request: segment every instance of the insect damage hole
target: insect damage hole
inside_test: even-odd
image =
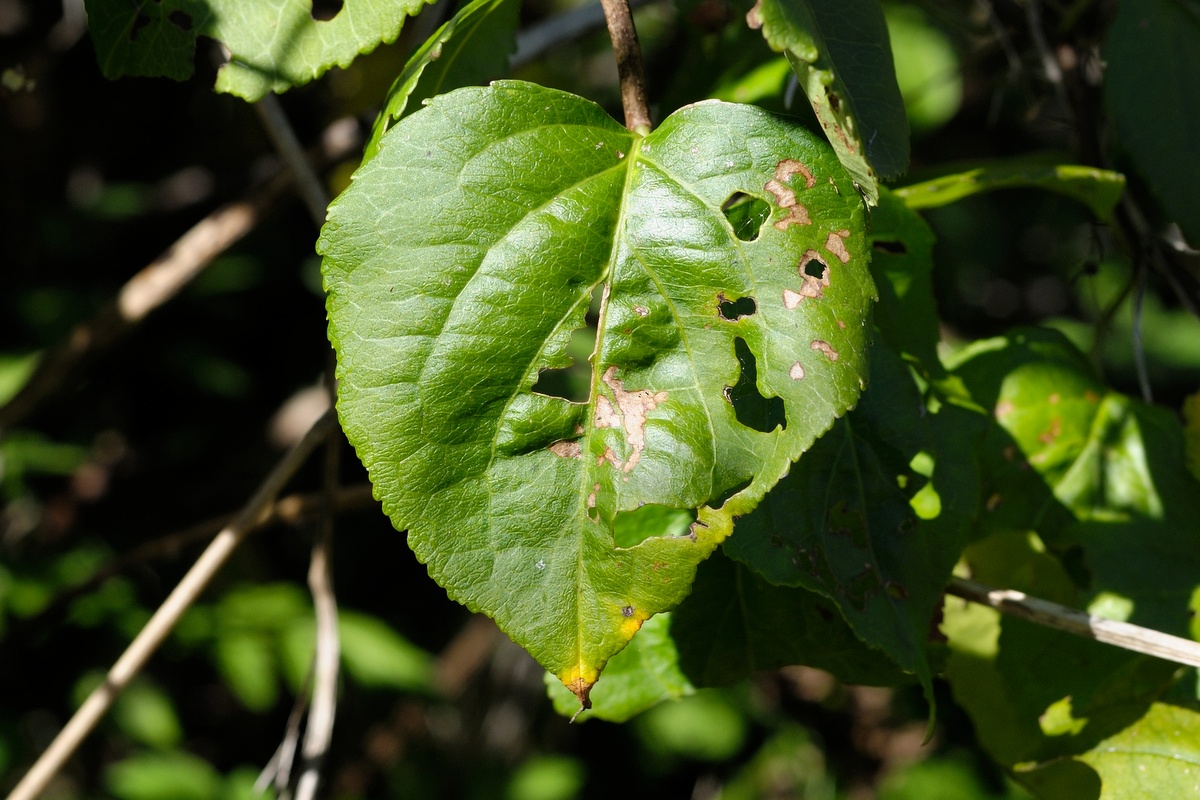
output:
[[[770,206],[763,200],[740,191],[732,193],[722,205],[721,209],[738,239],[742,241],[753,241],[758,238],[762,226],[770,217]]]
[[[312,0],[311,7],[311,18],[316,21],[328,21],[333,19],[342,9],[344,4],[343,0]]]
[[[741,374],[736,385],[726,388],[724,393],[726,398],[733,406],[738,423],[765,434],[773,431],[778,427],[786,430],[787,424],[783,400],[779,397],[766,398],[757,388],[757,368],[756,359],[745,340],[739,337],[735,341],[735,353],[741,367]]]
[[[615,544],[619,547],[627,548],[635,546],[649,538],[686,536],[696,519],[696,513],[694,509],[675,508],[657,504],[646,504],[632,510],[618,512],[613,521],[613,532]]]
[[[718,293],[718,310],[722,318],[729,321],[736,321],[744,317],[752,316],[757,310],[757,306],[753,298],[748,296],[730,300],[726,299],[724,293]]]
[[[596,347],[598,309],[603,287],[598,285],[593,293],[583,327],[573,331],[566,347],[566,356],[572,361],[567,367],[542,369],[532,389],[534,393],[560,398],[576,403],[586,403],[589,399],[591,383],[591,369],[589,360]]]

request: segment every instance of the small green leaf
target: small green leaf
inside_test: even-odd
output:
[[[366,686],[376,686],[408,691],[432,689],[433,666],[430,654],[406,640],[379,619],[364,614],[343,610],[339,614],[338,626],[342,657],[347,673],[356,681]]]
[[[195,756],[177,751],[168,753],[136,755],[116,763],[107,770],[106,781],[109,791],[120,800],[216,800],[220,796],[223,783],[221,777],[210,764]]]
[[[1102,52],[1105,65],[1104,95],[1114,126],[1117,147],[1125,151],[1171,218],[1193,244],[1200,244],[1200,207],[1196,202],[1196,186],[1200,184],[1200,164],[1194,156],[1200,149],[1200,109],[1194,101],[1194,87],[1200,84],[1200,12],[1194,3],[1181,0],[1144,0],[1120,3]]]
[[[424,0],[348,0],[332,20],[314,20],[310,0],[86,0],[89,24],[103,74],[111,80],[125,75],[163,76],[182,81],[192,75],[196,37],[214,38],[228,49],[231,58],[218,71],[216,89],[254,102],[270,92],[280,93],[313,80],[333,66],[347,66],[357,56],[396,39],[405,18],[419,12]]]
[[[873,295],[861,200],[833,154],[811,134],[756,109],[711,101],[683,108],[646,138],[629,133],[588,100],[534,85],[504,81],[441,96],[388,132],[379,153],[332,206],[321,239],[332,341],[338,353],[340,418],[393,522],[451,597],[487,614],[584,700],[600,671],[647,619],[686,597],[694,569],[821,433],[854,403],[865,381],[867,316]],[[565,350],[596,294],[602,296],[588,402],[576,403],[531,391],[542,371],[569,366]],[[629,548],[616,545],[615,520],[648,504],[697,514],[684,536],[653,536]],[[738,237],[721,208],[738,195],[752,195],[770,205],[770,219],[749,242]],[[764,428],[749,407],[758,404],[783,416]]]
[[[886,20],[878,0],[759,0],[747,18],[752,27],[760,27],[769,46],[787,56],[840,160],[872,204],[878,199],[878,177],[891,178],[906,171],[909,158],[909,129],[903,101],[896,79]]]
[[[373,126],[371,136],[364,149],[363,163],[373,158],[379,147],[382,136],[394,123],[425,99],[464,86],[482,83],[501,76],[507,67],[509,55],[515,47],[515,36],[518,20],[519,3],[514,0],[474,0],[464,6],[412,55],[390,89],[383,107]]]
[[[1115,208],[1124,192],[1126,178],[1119,173],[1087,166],[1055,164],[1040,156],[994,163],[898,188],[893,191],[910,209],[939,207],[979,193],[1001,189],[1030,187],[1039,188],[1065,195],[1086,204],[1099,221],[1112,221]]]

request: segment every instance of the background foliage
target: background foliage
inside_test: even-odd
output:
[[[807,494],[830,494],[850,479],[893,488],[844,511],[870,538],[819,539],[827,509],[767,504],[738,527],[797,551],[827,545],[846,573],[811,575],[739,538],[700,566],[692,596],[676,612],[652,618],[592,695],[599,719],[570,727],[546,694],[542,670],[487,623],[447,599],[375,506],[339,515],[335,555],[345,669],[327,786],[335,796],[599,797],[638,788],[695,797],[930,798],[1183,796],[1196,768],[1196,672],[1047,631],[950,599],[912,577],[914,551],[986,581],[1193,638],[1199,569],[1197,492],[1178,411],[1200,384],[1196,236],[1194,104],[1198,11],[1193,1],[885,3],[883,10],[912,137],[909,173],[885,184],[870,233],[879,292],[870,390],[786,479]],[[0,401],[19,390],[42,351],[100,308],[128,278],[218,204],[241,197],[276,162],[253,109],[239,98],[297,85],[281,99],[304,144],[318,143],[340,119],[367,140],[381,103],[398,119],[438,92],[507,75],[587,96],[620,118],[608,35],[595,26],[553,48],[535,48],[533,31],[570,10],[561,2],[476,2],[441,33],[440,58],[408,60],[455,10],[436,3],[408,25],[371,11],[396,4],[347,1],[339,19],[370,19],[372,34],[315,63],[299,45],[283,70],[267,71],[236,38],[255,25],[220,12],[249,4],[177,3],[119,4],[89,2],[91,37],[80,5],[0,0],[4,271],[0,321]],[[0,774],[14,783],[187,567],[200,546],[188,527],[238,508],[311,415],[328,349],[314,224],[289,198],[165,309],[151,317],[4,437],[0,457],[0,680]],[[313,524],[277,525],[248,541],[55,785],[54,797],[241,798],[275,749],[307,671],[314,625],[304,581]],[[764,3],[762,31],[745,25],[748,3],[650,3],[638,13],[656,119],[704,97],[758,104],[817,130],[842,123],[808,110],[802,98],[845,79],[844,69],[804,57],[808,43],[774,35],[789,9],[823,4]],[[135,32],[160,44],[185,84],[142,78],[111,81],[111,42]],[[857,573],[861,541],[869,542],[879,586],[904,585],[894,625],[836,603]],[[293,21],[298,42],[340,6],[271,1],[259,7]],[[340,192],[360,159],[353,154],[328,168],[329,189]],[[240,66],[218,70],[211,36],[229,46]],[[310,464],[291,490],[315,491],[320,471]],[[892,147],[875,168],[889,178],[904,160]],[[340,478],[349,486],[366,479],[349,453]],[[1137,759],[1148,741],[1156,756],[1148,784]],[[922,748],[931,699],[938,709],[932,741]],[[903,548],[875,534],[907,525]],[[940,634],[928,636],[927,616],[941,610]],[[896,129],[885,97],[880,130]],[[808,79],[791,87],[792,64]]]

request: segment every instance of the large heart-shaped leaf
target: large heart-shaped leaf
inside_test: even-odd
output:
[[[709,102],[681,109],[645,139],[624,129],[590,101],[516,81],[442,95],[388,132],[378,156],[359,171],[351,188],[332,205],[321,239],[332,339],[339,356],[339,412],[387,513],[450,596],[489,615],[584,701],[604,665],[652,614],[671,608],[686,595],[697,566],[815,439],[854,403],[864,383],[871,283],[861,200],[833,153],[810,133],[751,107]],[[596,296],[599,308],[589,396],[581,403],[533,391],[542,370],[567,367],[566,347]]]

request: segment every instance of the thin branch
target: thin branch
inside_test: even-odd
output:
[[[1116,646],[1128,650],[1161,658],[1188,666],[1200,667],[1200,643],[1131,624],[1098,617],[1055,603],[1027,595],[1019,591],[994,588],[972,580],[953,577],[947,588],[947,593],[994,608],[1000,611],[1034,623]]]
[[[509,61],[510,69],[516,69],[541,57],[549,50],[565,45],[604,26],[605,16],[601,3],[594,3],[555,14],[518,32],[516,40],[516,48]],[[630,9],[635,9],[651,4],[654,0],[629,0]]]
[[[269,137],[288,169],[299,193],[317,227],[324,225],[329,198],[324,186],[305,153],[276,95],[270,92],[254,105]]]
[[[629,5],[627,0],[601,0],[617,63],[623,106],[626,118],[626,128],[641,135],[647,135],[651,129],[651,122],[646,94],[645,79],[640,46]]]
[[[272,786],[281,787],[287,786],[300,740],[301,723],[308,706],[308,698],[312,682],[312,668],[311,663],[287,719],[284,737],[279,746],[259,775],[254,785],[254,792],[259,795]]]
[[[249,532],[256,527],[273,500],[313,451],[336,427],[336,416],[331,408],[278,463],[232,523],[220,532],[109,671],[105,679],[90,695],[9,796],[8,800],[32,800],[40,794],[108,710],[117,697],[171,632],[178,621]]]
[[[296,800],[314,800],[320,782],[321,769],[331,742],[336,712],[340,649],[337,605],[333,587],[331,561],[334,521],[334,497],[338,488],[340,466],[341,440],[340,431],[334,430],[327,439],[323,472],[324,508],[311,557],[308,581],[314,604],[316,629],[313,669],[314,680],[311,705],[302,748],[302,770],[296,789]],[[335,401],[335,385],[332,377],[335,360],[331,350],[330,355],[331,369],[326,372],[331,401]]]
[[[113,300],[91,319],[77,325],[66,338],[49,349],[40,360],[34,372],[18,393],[0,408],[0,434],[21,422],[44,400],[59,390],[85,361],[114,344],[152,311],[174,297],[219,255],[251,231],[282,192],[287,180],[281,173],[242,200],[222,206],[195,225],[153,262],[128,281]]]

